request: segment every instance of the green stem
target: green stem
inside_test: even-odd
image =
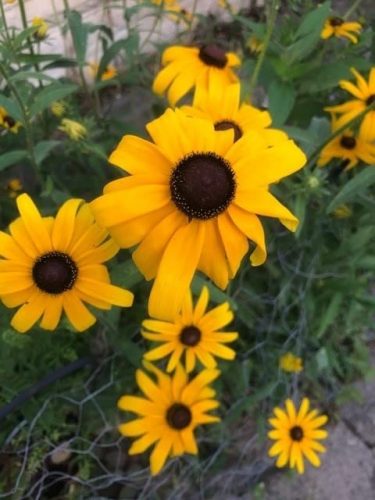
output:
[[[366,107],[366,109],[349,121],[336,130],[333,134],[318,147],[310,157],[304,169],[308,169],[314,164],[320,153],[327,145],[346,130],[350,128],[355,124],[359,122],[368,112],[375,110],[375,101],[373,103]]]
[[[24,2],[24,0],[19,0],[19,7],[21,16],[22,24],[25,31],[28,27],[26,12]],[[35,55],[31,39],[28,36],[27,42],[29,47],[30,55],[33,56]],[[37,72],[39,72],[39,67],[38,63],[34,62],[34,67]]]
[[[250,81],[250,87],[249,89],[250,99],[256,85],[262,65],[264,61],[265,57],[271,38],[275,26],[279,4],[278,0],[272,0],[270,8],[270,12],[268,17],[267,30],[263,42],[263,46],[261,51],[258,57],[256,65]]]
[[[362,2],[362,0],[356,0],[349,8],[346,12],[343,17],[344,20],[348,19],[351,15],[359,6]]]
[[[161,3],[158,8],[158,10],[156,16],[155,16],[153,24],[148,34],[142,44],[140,45],[139,50],[139,55],[141,55],[142,49],[146,47],[151,38],[154,33],[157,26],[162,16],[162,15],[164,8],[164,3]]]
[[[198,4],[198,0],[194,0],[194,2],[191,11],[191,17],[189,23],[189,32],[191,33],[192,31],[194,19],[195,17]]]
[[[3,3],[1,0],[0,3],[1,16],[4,27],[5,32],[7,41],[9,42],[10,38],[9,31],[7,23],[7,21],[4,9]]]
[[[4,78],[10,90],[18,104],[21,111],[24,123],[25,132],[26,138],[26,144],[29,156],[30,161],[34,169],[35,175],[42,184],[42,178],[40,170],[35,157],[34,143],[33,139],[31,122],[29,116],[28,111],[16,87],[10,79],[4,66],[0,61],[0,72]]]

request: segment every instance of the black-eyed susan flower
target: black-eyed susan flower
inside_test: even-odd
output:
[[[0,127],[1,127],[13,133],[18,133],[19,129],[22,125],[9,115],[5,108],[1,107],[0,108]]]
[[[126,248],[139,244],[133,255],[134,261],[147,280],[155,278],[149,301],[149,316],[173,321],[180,310],[196,269],[200,270],[224,290],[230,279],[234,277],[248,248],[248,238],[256,245],[249,259],[253,265],[261,265],[266,259],[265,235],[258,215],[277,218],[293,232],[296,228],[299,220],[269,192],[269,185],[302,168],[307,158],[294,142],[284,137],[270,148],[261,133],[244,134],[235,144],[233,130],[216,131],[210,121],[188,116],[179,110],[168,110],[159,118],[149,123],[147,129],[155,143],[133,136],[125,136],[108,160],[132,175],[108,183],[104,190],[104,195],[93,201],[91,205],[99,224],[108,229],[120,246]]]
[[[233,315],[227,302],[220,305],[206,312],[209,300],[209,292],[207,287],[203,287],[202,291],[195,307],[192,300],[191,291],[187,294],[181,310],[173,322],[160,321],[151,319],[143,321],[143,327],[150,331],[142,331],[143,336],[147,339],[164,344],[149,351],[144,355],[145,359],[151,361],[170,356],[167,368],[168,372],[174,370],[184,354],[185,357],[185,368],[188,374],[195,368],[197,358],[207,368],[215,368],[217,364],[214,357],[230,360],[235,359],[235,351],[224,345],[237,339],[238,332],[222,332],[221,329],[232,321]]]
[[[162,65],[165,66],[158,74],[153,83],[153,91],[158,94],[161,95],[167,91],[167,96],[171,105],[175,105],[178,101],[192,89],[201,86],[207,88],[209,83],[219,88],[238,81],[238,78],[233,71],[232,68],[240,65],[240,60],[237,55],[231,52],[225,52],[220,46],[213,44],[196,47],[173,46],[168,48],[163,52],[162,59]]]
[[[279,365],[280,369],[286,372],[294,373],[298,373],[302,371],[303,369],[303,363],[302,358],[299,357],[290,352],[286,353],[280,357],[279,361]]]
[[[358,35],[362,29],[362,25],[358,22],[348,22],[341,18],[332,16],[327,19],[323,27],[321,34],[321,39],[327,39],[333,36],[341,38],[345,38],[349,39],[352,43],[356,44],[358,41]]]
[[[130,292],[110,284],[110,279],[107,269],[103,264],[117,253],[118,247],[104,229],[98,227],[88,206],[78,199],[68,200],[59,210],[56,217],[42,217],[28,194],[21,194],[16,201],[21,216],[9,225],[9,234],[0,231],[0,297],[7,308],[19,307],[11,322],[12,327],[20,332],[26,332],[40,319],[40,327],[47,330],[54,330],[58,326],[63,310],[76,330],[83,331],[95,323],[96,317],[85,307],[84,302],[100,309],[108,310],[113,305],[127,307],[132,304],[133,296]]]
[[[290,468],[296,468],[301,475],[304,471],[304,457],[316,467],[319,467],[321,463],[320,459],[316,452],[321,453],[327,451],[319,441],[328,437],[328,432],[320,428],[329,420],[324,414],[319,416],[317,410],[313,410],[309,411],[310,403],[308,399],[304,398],[299,408],[298,412],[292,400],[286,400],[286,411],[278,407],[273,410],[275,417],[269,419],[269,423],[274,429],[268,433],[269,438],[277,442],[269,449],[269,455],[272,457],[278,456],[276,463],[276,467],[284,467],[289,463]]]
[[[219,376],[220,372],[214,369],[205,369],[190,381],[181,365],[179,365],[173,375],[169,376],[146,361],[145,366],[157,376],[156,384],[143,370],[137,370],[136,375],[137,383],[145,397],[123,396],[118,402],[118,407],[122,410],[128,411],[138,414],[139,418],[119,426],[119,431],[125,436],[137,438],[128,451],[130,455],[142,453],[154,444],[150,459],[151,474],[154,475],[160,472],[169,456],[179,456],[185,453],[198,454],[198,449],[193,430],[199,425],[218,422],[220,418],[208,414],[207,412],[218,407],[219,403],[214,399],[215,391],[208,385]]]
[[[51,105],[50,107],[51,111],[56,117],[60,117],[62,116],[66,113],[67,109],[66,105],[63,102],[59,101],[54,101]]]
[[[114,65],[109,64],[105,69],[101,75],[100,80],[102,81],[106,81],[112,79],[117,76],[117,70]],[[90,69],[92,77],[96,78],[96,77],[98,73],[99,66],[96,62],[92,62],[88,64]]]
[[[348,170],[356,166],[359,161],[372,165],[375,164],[375,144],[369,141],[364,137],[361,131],[356,137],[353,132],[349,130],[345,130],[344,132],[336,137],[329,143],[325,146],[320,155],[317,164],[321,167],[325,166],[333,159],[342,159],[346,170]]]
[[[85,126],[78,122],[67,118],[63,118],[60,125],[58,129],[62,131],[68,135],[68,137],[74,141],[78,141],[83,139],[87,134],[87,130]]]
[[[44,19],[40,17],[34,17],[32,20],[32,26],[38,29],[34,32],[34,37],[38,40],[43,40],[46,38],[48,30],[48,25]]]
[[[246,103],[241,104],[240,98],[241,88],[239,83],[224,86],[219,88],[210,84],[208,88],[202,87],[197,87],[194,97],[193,106],[183,106],[181,109],[190,116],[194,116],[211,120],[214,125],[215,130],[221,131],[222,130],[233,129],[235,142],[245,133],[256,130],[262,133],[271,146],[275,142],[288,138],[284,132],[268,128],[271,124],[272,120],[270,114],[266,111],[262,111]]]
[[[356,85],[349,81],[343,80],[339,82],[340,87],[351,94],[356,98],[339,105],[326,107],[325,110],[334,113],[338,113],[341,115],[337,121],[337,127],[339,128],[365,110],[367,106],[371,105],[375,100],[375,67],[373,67],[369,74],[368,83],[360,73],[353,68],[351,68],[351,72],[356,76]],[[370,110],[364,117],[360,129],[363,137],[370,141],[375,139],[375,110]]]

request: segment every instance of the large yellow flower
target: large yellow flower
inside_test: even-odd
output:
[[[222,344],[237,340],[238,332],[225,332],[217,331],[232,321],[233,315],[227,302],[222,304],[207,312],[206,311],[209,299],[208,287],[204,287],[194,309],[190,290],[183,304],[182,310],[173,322],[164,322],[151,319],[143,321],[143,327],[151,331],[143,331],[142,335],[147,339],[157,342],[163,342],[162,346],[157,347],[147,352],[144,357],[149,361],[156,360],[171,355],[167,366],[167,372],[175,369],[183,354],[185,354],[185,368],[188,373],[194,369],[197,357],[206,368],[213,368],[217,366],[214,356],[232,361],[235,357],[235,351]]]
[[[194,430],[198,425],[219,422],[218,417],[207,414],[208,411],[218,407],[219,403],[214,399],[215,391],[207,385],[219,376],[220,372],[214,369],[201,371],[193,380],[189,381],[183,368],[179,365],[172,377],[167,375],[146,361],[145,366],[157,375],[157,384],[143,371],[137,369],[136,376],[138,385],[146,397],[122,396],[118,403],[120,409],[138,414],[140,418],[119,426],[119,430],[124,436],[139,437],[132,445],[129,450],[130,455],[142,453],[155,443],[155,446],[150,457],[151,474],[155,475],[160,472],[169,456],[178,456],[184,453],[197,454],[198,450],[194,434]]]
[[[202,86],[207,89],[209,83],[219,88],[238,81],[238,78],[233,71],[232,67],[240,65],[240,60],[237,55],[231,52],[226,52],[217,45],[212,44],[199,47],[195,47],[173,46],[166,49],[162,56],[162,63],[165,67],[158,74],[153,83],[153,91],[161,95],[168,89],[167,97],[171,105],[174,105],[193,88]]]
[[[41,317],[40,327],[49,330],[56,329],[64,310],[73,327],[79,331],[87,329],[97,320],[82,302],[86,302],[100,309],[110,309],[112,305],[127,307],[132,304],[134,294],[110,284],[110,279],[107,269],[103,264],[117,253],[119,247],[109,238],[106,231],[98,227],[88,206],[79,199],[68,200],[60,209],[55,217],[42,217],[34,204],[28,195],[22,194],[16,200],[21,217],[9,225],[10,234],[0,231],[0,298],[6,306],[11,308],[21,306],[13,317],[11,325],[20,332],[28,331]]]
[[[316,452],[325,452],[325,447],[318,441],[327,438],[328,432],[319,428],[327,422],[327,416],[323,415],[318,416],[318,412],[315,410],[309,411],[310,404],[308,399],[304,398],[297,413],[293,400],[286,400],[286,412],[277,406],[274,410],[275,418],[270,418],[269,422],[274,429],[269,432],[267,436],[277,442],[269,449],[269,455],[272,457],[279,455],[275,465],[278,467],[285,467],[289,461],[290,468],[296,468],[301,475],[304,471],[304,456],[308,460],[316,467],[320,466],[320,459]]]
[[[147,129],[155,143],[133,136],[125,136],[108,160],[132,175],[107,184],[103,195],[91,203],[99,224],[107,228],[121,247],[128,248],[140,243],[133,255],[134,262],[148,280],[156,277],[149,301],[149,316],[173,321],[180,310],[196,269],[201,270],[224,290],[230,278],[234,277],[248,248],[248,238],[257,246],[250,257],[252,265],[260,265],[267,259],[264,231],[258,215],[278,218],[289,230],[295,230],[298,222],[294,215],[281,204],[269,191],[269,185],[300,169],[306,161],[305,154],[290,140],[283,138],[271,148],[260,133],[247,134],[233,144],[233,130],[216,131],[210,121],[186,116],[182,111],[169,109],[159,118],[149,123]]]
[[[334,113],[342,114],[337,121],[337,127],[339,128],[362,112],[371,104],[375,101],[375,67],[373,67],[370,72],[368,82],[353,68],[351,68],[351,72],[356,76],[356,85],[349,81],[343,80],[339,82],[341,88],[349,92],[356,98],[340,105],[326,107],[325,110]],[[361,124],[361,132],[363,136],[370,141],[375,139],[375,110],[370,110],[365,116]]]
[[[321,33],[321,38],[327,39],[333,36],[341,38],[347,38],[355,44],[358,42],[358,34],[362,29],[362,25],[358,22],[347,22],[343,19],[339,17],[331,17],[326,20]]]
[[[266,111],[260,110],[248,104],[240,104],[240,98],[241,88],[239,83],[219,87],[215,85],[209,84],[208,88],[202,87],[197,88],[194,97],[193,106],[184,106],[181,108],[187,115],[208,119],[212,121],[216,130],[222,130],[233,129],[235,141],[239,139],[245,133],[255,130],[262,132],[271,146],[274,143],[287,138],[285,133],[281,131],[273,129],[268,129],[272,121],[270,114]]]

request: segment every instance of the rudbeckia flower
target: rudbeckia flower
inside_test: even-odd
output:
[[[149,123],[146,128],[155,143],[133,136],[125,136],[108,160],[132,175],[108,183],[104,190],[104,195],[93,201],[91,205],[99,224],[107,229],[121,247],[127,248],[140,244],[133,254],[134,261],[147,280],[155,278],[149,301],[149,316],[173,321],[180,310],[196,269],[201,270],[223,290],[227,287],[229,279],[234,277],[248,248],[248,239],[255,243],[255,249],[249,257],[253,265],[261,265],[266,259],[265,235],[258,215],[278,218],[288,229],[295,231],[298,221],[269,191],[269,185],[300,169],[306,161],[305,155],[292,141],[284,138],[270,148],[261,133],[246,134],[234,143],[233,130],[216,131],[210,121],[187,116],[179,110],[169,109],[159,118]]]
[[[351,68],[351,72],[356,76],[356,85],[349,81],[343,80],[339,82],[340,87],[353,95],[356,98],[340,105],[326,107],[325,110],[334,113],[342,114],[337,121],[337,127],[339,128],[365,110],[367,106],[371,105],[375,100],[375,66],[370,72],[368,82],[353,68]],[[361,124],[361,134],[371,141],[375,139],[375,110],[371,110],[365,115]]]
[[[51,111],[56,117],[60,117],[64,115],[65,114],[67,110],[66,106],[63,102],[59,101],[54,101],[51,105],[50,107]]]
[[[60,209],[55,217],[42,217],[28,194],[21,194],[16,201],[21,216],[8,226],[10,234],[0,231],[0,297],[6,307],[19,307],[11,322],[12,327],[20,332],[26,332],[40,319],[40,327],[47,330],[56,330],[64,310],[72,326],[80,332],[95,324],[96,318],[82,302],[86,302],[100,309],[110,309],[112,305],[128,307],[132,304],[133,296],[130,292],[110,284],[110,278],[107,269],[103,264],[118,252],[118,247],[108,236],[107,232],[97,226],[87,204],[79,199],[68,200]]]
[[[238,81],[238,78],[233,71],[232,67],[240,65],[240,60],[237,55],[231,52],[226,52],[216,44],[210,44],[199,47],[195,47],[173,46],[166,49],[162,56],[162,63],[165,67],[158,74],[153,83],[153,91],[160,95],[167,91],[167,96],[171,105],[174,105],[193,88],[201,86],[207,88],[209,83],[219,88]]]
[[[356,136],[349,130],[345,130],[344,132],[336,137],[330,142],[325,147],[322,151],[317,163],[320,167],[326,166],[333,158],[342,159],[347,171],[348,170],[356,166],[360,160],[371,165],[375,164],[375,144],[366,139],[361,132]],[[333,130],[338,126],[334,125]]]
[[[264,46],[264,42],[256,37],[257,36],[251,36],[248,41],[246,45],[250,51],[251,52],[254,54],[258,54],[262,51]]]
[[[339,17],[331,17],[326,20],[323,29],[321,33],[321,38],[327,39],[333,36],[337,37],[346,38],[353,42],[355,45],[358,41],[358,37],[356,36],[362,29],[362,25],[358,22],[347,22],[343,19]]]
[[[274,429],[268,433],[269,438],[277,442],[269,449],[269,455],[272,457],[279,455],[275,465],[278,467],[285,467],[289,461],[290,468],[296,468],[299,474],[304,473],[304,457],[316,467],[319,467],[321,463],[320,459],[316,452],[326,452],[325,448],[319,441],[326,438],[328,435],[327,431],[320,429],[328,420],[327,416],[323,415],[319,416],[316,410],[309,411],[310,403],[308,399],[304,397],[298,412],[292,400],[286,400],[286,412],[277,406],[274,410],[275,417],[269,419],[269,422]]]
[[[87,134],[87,130],[85,126],[78,122],[67,118],[61,120],[61,125],[57,128],[67,134],[69,138],[75,141],[78,141],[84,138]]]
[[[109,64],[105,69],[100,78],[101,81],[104,81],[109,80],[117,76],[117,70],[113,65]],[[99,66],[97,63],[93,62],[92,61],[89,65],[91,71],[92,77],[96,78],[98,72]]]
[[[13,133],[18,133],[19,128],[22,126],[20,122],[18,122],[11,117],[8,113],[5,108],[1,107],[0,108],[0,126]]]
[[[226,332],[218,331],[232,321],[233,315],[228,303],[224,303],[207,312],[206,311],[209,300],[208,287],[203,287],[201,294],[194,308],[190,290],[183,304],[182,310],[173,322],[158,321],[151,319],[143,321],[143,327],[150,331],[142,331],[142,335],[150,340],[164,344],[145,353],[145,359],[151,361],[160,359],[170,355],[167,370],[169,372],[175,369],[184,353],[185,356],[185,368],[188,374],[195,368],[197,357],[206,368],[213,368],[217,366],[214,356],[231,361],[235,358],[235,351],[222,344],[230,343],[238,338],[238,332]]]
[[[39,17],[34,17],[32,20],[32,26],[37,28],[37,29],[34,34],[35,38],[39,40],[43,40],[46,38],[48,30],[48,25],[44,19]]]
[[[244,133],[256,130],[262,133],[271,146],[275,142],[288,138],[283,131],[268,128],[271,124],[272,120],[270,114],[266,111],[262,111],[246,103],[241,104],[240,99],[241,88],[239,83],[237,83],[218,88],[210,83],[208,89],[201,87],[197,88],[194,97],[193,106],[184,106],[180,109],[189,115],[212,120],[215,130],[221,131],[222,130],[233,129],[235,141],[241,138]]]
[[[302,358],[299,357],[290,352],[288,352],[279,358],[279,366],[283,371],[293,373],[298,373],[302,371],[303,369],[303,365]]]
[[[207,412],[218,407],[219,403],[214,399],[215,391],[208,385],[219,376],[220,372],[214,369],[210,370],[204,370],[190,381],[182,367],[178,366],[173,376],[169,376],[146,361],[145,366],[157,376],[156,384],[143,370],[137,370],[136,375],[137,382],[145,397],[123,396],[118,402],[118,406],[121,410],[128,411],[138,414],[139,418],[119,426],[119,432],[125,436],[138,438],[132,445],[128,451],[130,455],[142,453],[151,446],[155,445],[150,457],[151,474],[154,475],[160,472],[169,456],[179,456],[185,453],[197,455],[198,451],[197,445],[194,435],[194,430],[199,425],[218,422],[220,418],[208,414]]]

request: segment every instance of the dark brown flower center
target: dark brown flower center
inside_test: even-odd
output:
[[[341,26],[344,22],[345,21],[341,18],[339,17],[333,17],[331,18],[330,18],[329,22],[332,27]]]
[[[192,153],[181,160],[177,165],[173,171],[170,180],[171,197],[177,208],[189,217],[189,219],[195,218],[200,219],[208,219],[217,216],[226,209],[234,197],[236,186],[235,175],[229,163],[222,157],[213,153]]]
[[[55,295],[60,294],[72,288],[78,276],[78,269],[76,265],[69,255],[59,252],[50,252],[39,257],[34,264],[32,271],[32,277],[37,287],[44,292]]]
[[[169,407],[166,414],[166,419],[171,428],[178,430],[182,430],[190,425],[192,419],[192,415],[190,409],[185,405],[180,403],[176,403]]]
[[[242,137],[243,133],[241,129],[235,122],[228,120],[223,120],[216,123],[214,128],[218,131],[222,131],[232,129],[234,130],[234,143]]]
[[[9,127],[10,128],[12,128],[16,123],[16,122],[13,118],[8,115],[4,117],[3,120]]]
[[[298,442],[302,440],[304,436],[304,434],[303,429],[299,426],[295,426],[291,428],[289,432],[291,439]]]
[[[180,333],[180,341],[187,346],[191,347],[197,345],[200,341],[201,337],[201,333],[200,329],[193,325],[191,325],[183,328]]]
[[[201,47],[199,54],[199,59],[207,65],[216,67],[222,69],[227,65],[228,59],[224,50],[215,44],[209,44]]]
[[[354,137],[350,136],[346,136],[344,135],[340,140],[340,144],[343,148],[351,150],[355,148],[356,146],[356,140]]]
[[[375,100],[375,94],[371,94],[367,99],[366,101],[366,105],[368,106],[372,104]]]

